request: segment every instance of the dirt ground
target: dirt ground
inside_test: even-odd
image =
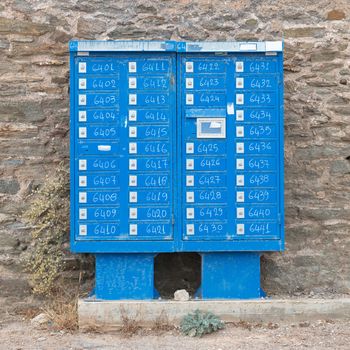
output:
[[[225,328],[217,333],[198,338],[185,337],[176,329],[168,331],[142,329],[133,334],[127,334],[116,332],[111,334],[58,331],[51,328],[45,329],[35,328],[29,321],[33,315],[20,313],[34,300],[24,298],[20,300],[0,297],[0,350],[140,350],[151,350],[155,349],[168,350],[172,349],[180,350],[247,350],[310,349],[318,350],[331,349],[350,350],[350,314],[348,321],[332,320],[321,320],[310,322],[283,322],[264,324],[250,324],[246,323],[232,324],[227,324]]]
[[[217,333],[199,338],[192,338],[183,336],[175,329],[168,332],[140,330],[136,335],[126,336],[117,332],[113,334],[87,333],[74,332],[70,333],[58,331],[35,329],[29,322],[11,317],[0,322],[0,350],[7,350],[99,350],[108,350],[115,349],[122,350],[151,349],[212,350],[232,350],[247,349],[251,350],[284,349],[313,349],[317,350],[328,349],[350,349],[350,321],[340,321],[322,320],[314,322],[286,323],[259,325],[242,324],[236,325],[228,324],[225,329]]]

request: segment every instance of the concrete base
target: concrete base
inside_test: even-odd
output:
[[[196,300],[183,302],[170,300],[164,301],[98,301],[91,299],[80,300],[78,305],[79,325],[80,329],[100,329],[105,332],[118,328],[126,322],[132,322],[145,327],[153,325],[157,322],[168,322],[174,325],[178,325],[183,316],[197,309],[213,312],[226,322],[242,320],[252,322],[268,322],[289,321],[293,322],[326,319],[350,319],[350,298],[334,299],[270,299],[248,300]]]

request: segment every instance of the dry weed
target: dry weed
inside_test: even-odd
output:
[[[32,319],[36,316],[42,312],[42,310],[38,307],[32,306],[34,307],[17,308],[15,311],[16,314],[23,317],[23,319],[27,320],[31,320]]]
[[[153,326],[152,326],[151,330],[156,332],[157,333],[161,333],[169,331],[174,329],[175,328],[173,324],[171,324],[165,310],[162,310],[162,311],[157,317],[154,322]]]
[[[123,306],[121,306],[120,309],[121,318],[122,322],[122,325],[120,329],[120,333],[125,337],[131,337],[131,336],[136,334],[141,328],[140,323],[140,313],[138,312],[134,317],[130,317]]]
[[[76,297],[72,300],[68,300],[65,298],[56,298],[50,302],[47,306],[43,308],[43,311],[48,317],[54,330],[74,331],[78,329],[78,321],[77,306],[78,298]]]
[[[69,223],[69,171],[62,162],[57,168],[55,173],[47,176],[44,185],[30,195],[31,204],[27,210],[23,213],[23,218],[27,223],[31,231],[32,241],[24,259],[26,269],[30,272],[30,279],[34,293],[40,295],[49,296],[53,291],[58,277],[62,274],[65,264],[65,253],[64,245],[68,241]]]
[[[74,288],[70,285],[62,283],[57,283],[55,290],[55,295],[52,295],[42,310],[48,317],[50,321],[51,328],[57,331],[68,331],[70,332],[78,330],[78,314],[77,310],[78,302],[80,294],[80,287],[81,283],[82,273],[80,273],[79,278],[78,284]]]

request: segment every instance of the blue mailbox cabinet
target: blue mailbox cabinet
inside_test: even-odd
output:
[[[202,257],[202,285],[197,294],[204,298],[255,298],[262,295],[260,288],[260,253],[266,251],[281,251],[284,247],[283,216],[283,62],[281,42],[225,42],[87,41],[71,41],[70,46],[71,86],[71,249],[75,252],[90,252],[96,255],[96,281],[95,296],[99,299],[145,299],[155,297],[153,266],[155,254],[163,252],[199,252]]]

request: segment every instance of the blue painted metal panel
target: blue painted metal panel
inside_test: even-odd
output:
[[[79,90],[96,91],[112,91],[119,88],[120,86],[120,77],[119,73],[115,76],[105,77],[81,78],[78,82]]]
[[[212,108],[208,109],[198,108],[194,108],[190,105],[189,105],[185,112],[186,116],[186,118],[190,118],[209,117],[225,117],[226,115],[226,108]]]
[[[186,151],[187,154],[202,155],[200,156],[207,155],[221,155],[226,154],[227,145],[226,142],[220,141],[214,140],[216,141],[198,140],[194,140],[196,141],[186,143],[187,150]]]
[[[131,114],[130,111],[132,111],[133,119],[129,119],[130,124],[133,125],[135,121],[143,124],[147,123],[148,124],[161,124],[159,123],[165,124],[169,123],[169,121],[172,115],[172,111],[165,109],[145,109],[141,110],[129,110],[129,115]]]
[[[92,206],[94,207],[81,208],[77,208],[77,212],[75,213],[79,218],[80,222],[94,221],[97,219],[101,219],[111,221],[119,221],[120,217],[120,209],[117,205],[116,207],[110,206],[106,207]]]
[[[151,251],[173,251],[174,191],[173,187],[175,172],[174,162],[176,109],[172,108],[176,101],[176,88],[175,84],[176,64],[175,53],[171,52],[176,47],[170,42],[146,42],[142,44],[123,42],[80,42],[71,44],[71,179],[72,249],[77,251],[82,248],[86,251],[106,251],[112,242],[134,242],[124,247],[120,251],[136,251],[132,245],[138,241],[153,241],[146,250]],[[76,52],[89,48],[94,50],[82,55]],[[154,242],[162,242],[159,249]],[[110,51],[104,51],[102,47],[109,47]],[[134,49],[140,53],[131,52]]]
[[[119,124],[112,126],[106,126],[102,125],[90,127],[80,126],[78,128],[78,138],[81,139],[91,139],[112,140],[116,140],[120,138],[120,132],[117,127],[118,125]]]
[[[218,171],[223,170],[227,168],[227,160],[223,157],[219,158],[209,157],[201,158],[203,157],[197,157],[189,158],[188,156],[188,158],[184,160],[184,168],[189,170],[193,170],[195,169],[201,171]]]
[[[240,230],[244,231],[244,236],[238,231],[235,232],[236,238],[243,239],[251,239],[251,238],[255,239],[259,238],[264,239],[279,239],[280,235],[278,225],[280,225],[276,222],[262,222],[237,220],[237,224],[240,225]]]
[[[274,155],[277,153],[278,147],[277,141],[251,141],[249,140],[245,141],[237,139],[236,138],[235,146],[237,155],[245,154],[252,155]]]
[[[153,106],[162,106],[169,105],[170,101],[170,97],[169,94],[163,93],[153,93],[149,92],[151,93],[138,93],[137,95],[137,99],[135,102],[140,106],[148,106],[146,107]],[[134,101],[129,101],[129,105],[134,105]]]
[[[119,220],[115,220],[110,222],[101,221],[93,223],[85,223],[78,222],[79,226],[79,235],[76,240],[84,240],[88,239],[93,240],[108,240],[122,238],[126,239],[126,234],[122,232]]]
[[[278,64],[278,60],[274,59],[274,57],[270,58],[266,56],[259,56],[261,57],[253,58],[243,59],[243,71],[249,73],[251,73],[259,75],[259,74],[274,73],[277,71]]]
[[[236,165],[238,170],[244,170],[244,169],[252,171],[274,171],[278,169],[279,165],[276,157],[267,157],[263,156],[259,157],[254,156],[248,157],[242,155],[242,159],[240,155],[236,160]]]
[[[102,58],[97,57],[86,65],[85,72],[82,68],[77,72],[80,77],[85,77],[86,75],[90,75],[94,77],[101,75],[109,75],[114,76],[114,79],[120,79],[120,72],[122,68],[121,64],[117,60],[110,58],[106,57]],[[84,65],[85,61],[86,60],[82,59],[81,61]]]
[[[96,278],[95,293],[96,299],[110,300],[123,299],[152,299],[155,297],[153,284],[154,276],[153,268],[154,254],[96,254]]]
[[[266,219],[268,220],[278,218],[278,209],[276,206],[266,205],[241,205],[237,208],[237,212],[242,212],[243,216],[247,218],[248,219],[257,221]]]
[[[98,219],[110,221],[119,221],[121,214],[120,207],[116,206],[116,207],[111,206],[105,207],[92,206],[94,207],[81,208],[77,208],[76,214],[79,218],[80,222],[86,222],[93,221]],[[168,221],[172,217],[172,212],[170,208],[166,206],[144,207],[134,205],[132,209],[135,211],[135,218],[141,219],[143,221],[154,221],[155,219],[160,220],[164,220]]]
[[[123,147],[118,143],[111,140],[107,142],[105,140],[98,142],[94,142],[92,141],[88,143],[82,141],[78,141],[77,142],[75,138],[75,143],[76,153],[80,156],[75,160],[79,161],[81,156],[85,158],[86,154],[87,155],[109,156],[113,154],[115,155],[115,159],[119,162],[123,161],[122,160],[122,155],[125,151],[125,147]]]
[[[186,94],[183,97],[183,105],[187,104],[189,106],[194,106],[194,108],[210,107],[216,107],[214,108],[222,107],[226,107],[226,94],[222,92],[214,92],[210,93],[206,92],[194,92]],[[192,97],[191,101],[188,97]]]
[[[98,93],[92,93],[86,92],[88,93],[79,93],[77,97],[77,102],[81,109],[83,105],[87,107],[85,108],[108,107],[114,107],[118,108],[120,104],[120,100],[119,93],[108,93],[104,92]]]
[[[116,126],[120,126],[120,117],[119,108],[116,108],[112,109],[91,109],[84,111],[80,111],[80,114],[78,111],[78,121],[81,122],[88,123],[89,125],[94,124],[112,124]],[[83,126],[85,124],[79,123],[80,126]]]
[[[171,192],[170,190],[164,191],[166,190],[141,190],[137,192],[137,197],[135,203],[139,204],[141,203],[145,205],[156,204],[166,204],[170,203],[171,197]]]
[[[271,52],[275,54],[283,51],[283,41],[247,42],[213,42],[208,41],[204,42],[177,42],[177,51],[180,52],[207,53],[205,54],[214,53],[242,53],[246,54],[253,53],[262,53],[270,54]]]
[[[79,221],[80,234],[77,240],[103,240],[107,241],[116,240],[126,240],[130,241],[141,240],[172,240],[172,225],[168,222],[157,221],[157,223],[146,223],[135,221],[134,223],[131,219],[131,225],[138,225],[134,235],[130,236],[129,231],[123,231],[120,220],[114,220],[110,222],[106,221],[102,218],[97,222],[92,223],[88,222],[83,222]],[[80,230],[83,228],[84,231]]]
[[[221,174],[209,173],[209,174],[204,172],[202,173],[197,173],[199,172],[194,173],[188,172],[189,176],[188,181],[190,182],[186,185],[190,186],[199,187],[203,186],[212,187],[226,187],[227,185],[227,179],[226,175]],[[190,177],[193,176],[193,178]]]
[[[226,188],[225,190],[219,189],[203,189],[199,190],[195,189],[195,190],[186,192],[192,194],[191,198],[191,200],[188,194],[186,199],[187,203],[205,203],[209,204],[212,203],[226,203],[228,198],[228,194]]]
[[[135,206],[135,209],[137,209],[137,216],[143,220],[141,221],[150,221],[159,220],[157,221],[164,220],[170,220],[172,215],[172,212],[169,207],[165,206],[157,206],[151,207],[149,206],[145,207]]]
[[[85,158],[78,159],[77,162],[76,166],[78,170],[82,170],[90,172],[102,171],[107,172],[115,172],[119,170],[120,170],[121,164],[121,159],[110,157],[83,157]]]
[[[87,174],[77,176],[76,183],[77,181],[76,186],[81,189],[86,188],[92,189],[100,188],[102,189],[106,188],[111,189],[115,189],[120,187],[121,180],[120,179],[120,174],[116,172],[110,172],[105,174],[103,173],[90,175],[92,174],[86,173]]]
[[[137,145],[135,152],[132,148],[129,148],[129,154],[134,154],[148,156],[170,155],[171,151],[171,142],[167,142],[163,141],[165,142],[138,142]]]
[[[236,182],[237,186],[243,187],[274,187],[277,181],[277,175],[273,173],[266,173],[262,174],[258,173],[259,174],[253,173],[239,173],[236,177]]]
[[[136,72],[134,73],[147,74],[153,74],[151,75],[157,74],[162,75],[165,73],[169,73],[171,68],[171,65],[168,60],[166,60],[161,58],[157,58],[155,59],[138,59],[136,63]]]
[[[132,41],[128,40],[108,41],[92,41],[82,40],[80,41],[71,41],[69,46],[71,52],[104,52],[102,53],[111,52],[168,52],[172,52],[176,51],[177,47],[177,43],[173,41]]]
[[[251,108],[243,106],[238,106],[236,113],[236,119],[241,123],[257,123],[261,124],[266,123],[278,123],[279,113],[277,108],[269,108],[265,107],[259,108]]]
[[[76,251],[97,252],[146,252],[197,251],[201,252],[222,251],[253,251],[282,250],[284,245],[283,224],[283,75],[282,44],[270,42],[240,43],[186,43],[164,42],[98,42],[81,41],[71,43],[71,191],[72,195],[71,212],[72,249]],[[206,138],[198,134],[198,118],[207,118],[215,123],[215,118],[223,118],[225,122],[225,134],[221,137]],[[226,55],[215,55],[222,51]]]
[[[132,138],[136,138],[142,140],[156,140],[160,139],[164,140],[168,140],[171,135],[171,131],[168,126],[162,126],[151,125],[147,126],[136,126],[131,129],[129,127],[129,133],[133,131]]]
[[[238,101],[237,105],[239,106],[244,104],[245,106],[250,107],[255,107],[263,105],[264,106],[268,107],[276,105],[277,99],[277,94],[272,92],[246,92],[240,91],[240,93],[236,95],[236,101]],[[242,98],[242,101],[239,100],[239,98]]]
[[[249,75],[245,73],[237,73],[235,83],[237,91],[257,91],[261,90],[274,92],[278,87],[278,74],[266,75],[261,76],[257,74],[253,76]]]
[[[283,163],[283,143],[280,139],[283,126],[283,104],[281,92],[283,79],[282,54],[267,55],[263,52],[249,53],[236,52],[240,46],[228,44],[223,46],[230,47],[234,53],[225,55],[217,55],[206,52],[206,48],[210,51],[214,51],[215,43],[201,44],[197,47],[193,44],[180,46],[179,51],[192,52],[179,54],[180,103],[181,119],[180,136],[183,172],[181,176],[182,192],[182,240],[181,249],[202,251],[206,245],[206,251],[244,250],[251,246],[253,240],[260,246],[262,251],[269,247],[283,246],[283,227],[280,220],[283,215],[283,199],[280,193],[283,174],[280,169]],[[225,132],[215,134],[218,136],[208,139],[209,131],[203,137],[198,131],[198,118],[206,120],[209,127],[219,118],[225,118]],[[208,172],[207,176],[218,176],[217,181],[208,177],[201,178],[203,171]],[[249,49],[255,47],[260,50],[260,44],[253,44]]]
[[[113,205],[120,204],[120,192],[119,190],[111,191],[104,191],[79,189],[76,202],[80,204],[105,205]]]
[[[205,299],[211,299],[215,298],[222,299],[228,299],[237,298],[241,299],[256,298],[262,296],[262,292],[260,288],[260,253],[207,253],[202,255],[202,275],[201,296]]]
[[[229,211],[228,207],[220,206],[215,206],[211,205],[205,206],[195,207],[188,204],[186,208],[186,215],[187,217],[191,216],[195,220],[204,221],[209,220],[213,221],[213,220],[217,221],[222,220],[226,221],[228,217],[229,213]],[[191,212],[192,207],[193,209],[193,215]]]
[[[226,71],[226,66],[225,62],[221,61],[210,61],[203,59],[204,60],[194,61],[193,64],[192,72],[195,73],[222,73]]]
[[[240,138],[253,139],[271,139],[277,138],[278,132],[277,126],[272,124],[267,124],[269,125],[264,124],[260,125],[259,124],[245,125],[240,125],[240,123],[237,123],[236,132],[236,136]]]
[[[200,75],[194,75],[193,78],[188,78],[193,80],[183,80],[182,83],[183,89],[187,84],[187,89],[190,90],[194,90],[199,91],[197,90],[205,91],[209,89],[221,90],[225,90],[226,86],[226,80],[224,75],[217,75],[216,77],[212,77],[212,75],[208,74],[209,75],[202,74]]]
[[[237,193],[236,199],[237,203],[242,203],[240,202],[249,203],[254,203],[258,204],[263,203],[273,203],[271,204],[277,203],[277,199],[278,195],[277,191],[274,189],[265,188],[263,189],[242,189],[238,187],[237,190],[236,195]]]
[[[164,77],[151,76],[149,77],[136,77],[135,80],[135,89],[148,90],[156,91],[159,90],[168,90],[170,84],[169,80],[164,78]]]
[[[206,241],[213,240],[228,240],[232,239],[233,235],[230,231],[230,227],[227,221],[222,220],[216,221],[211,220],[209,223],[209,221],[199,222],[193,221],[193,223],[188,225],[191,225],[191,229],[193,229],[194,235],[189,235],[189,227],[187,226],[187,235],[183,238],[186,240],[202,240]]]
[[[166,157],[154,157],[150,158],[138,158],[136,159],[130,158],[129,162],[131,161],[135,163],[136,165],[138,170],[141,171],[151,171],[156,172],[169,170],[171,165],[168,158]]]

